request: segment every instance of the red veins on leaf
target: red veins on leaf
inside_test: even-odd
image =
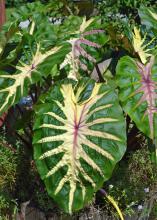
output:
[[[82,36],[77,40],[75,41],[74,48],[74,56],[75,58],[79,58],[80,55],[89,60],[89,61],[93,61],[91,62],[96,63],[96,59],[86,52],[81,46],[81,44],[82,44],[92,47],[97,48],[101,48],[101,45],[98,44],[94,42],[92,42],[84,38],[86,36],[94,34],[102,33],[105,31],[101,30],[93,30],[86,32],[80,35]],[[83,63],[80,61],[79,60],[79,64],[82,69],[86,71],[87,71],[87,66]]]
[[[138,70],[141,76],[141,83],[142,85],[136,90],[135,94],[140,93],[142,92],[143,94],[136,106],[136,107],[143,103],[143,102],[147,102],[147,109],[144,114],[144,118],[147,114],[148,115],[150,130],[150,134],[152,139],[154,135],[153,122],[153,114],[156,113],[157,113],[157,109],[155,101],[157,97],[157,82],[154,82],[151,75],[151,70],[154,63],[154,57],[151,57],[149,62],[145,65],[141,64],[143,63],[137,62],[137,64]]]

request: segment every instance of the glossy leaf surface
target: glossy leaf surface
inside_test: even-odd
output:
[[[122,157],[126,148],[125,122],[122,111],[118,102],[117,95],[113,92],[109,86],[102,84],[98,84],[93,81],[89,82],[85,80],[77,84],[72,81],[56,86],[40,100],[41,104],[36,107],[36,119],[34,127],[34,156],[39,173],[44,181],[49,194],[65,212],[71,213],[84,207],[92,199],[93,195],[111,175],[115,165]]]

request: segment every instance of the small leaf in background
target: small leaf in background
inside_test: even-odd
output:
[[[146,37],[146,33],[143,39],[142,38],[140,32],[140,30],[135,27],[134,28],[134,33],[132,33],[133,35],[133,46],[136,53],[138,53],[139,56],[143,64],[146,64],[147,60],[147,58],[151,56],[152,55],[147,52],[152,50],[150,49],[146,49],[148,46],[149,45],[153,42],[154,39],[152,39],[149,43],[145,44]]]

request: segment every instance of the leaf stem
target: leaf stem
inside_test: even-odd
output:
[[[156,167],[157,163],[157,140],[155,137],[153,140],[149,138],[148,139],[148,147],[150,154],[151,161]]]
[[[99,81],[101,82],[105,82],[104,78],[103,78],[100,70],[98,64],[96,64],[95,67],[99,77]]]
[[[100,189],[100,191],[103,195],[104,196],[108,199],[110,203],[112,203],[113,206],[116,210],[121,220],[125,220],[124,219],[123,215],[117,203],[114,199],[114,198],[107,194],[105,190],[104,189]]]

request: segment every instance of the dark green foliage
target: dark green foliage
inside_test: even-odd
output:
[[[120,162],[120,163],[116,168],[111,179],[108,183],[108,193],[114,197],[114,198],[118,203],[120,207],[126,215],[127,214],[132,215],[136,210],[139,204],[143,206],[145,200],[146,202],[149,197],[149,195],[154,188],[156,184],[157,179],[155,178],[157,177],[154,168],[153,164],[151,162],[150,157],[150,153],[146,145],[147,144],[143,142],[140,149],[134,152],[133,152],[129,155],[127,155],[127,161],[126,159]],[[108,210],[114,212],[112,208],[108,203]]]
[[[6,0],[6,6],[9,7],[18,7],[22,5],[20,4],[25,4],[29,2],[26,0]],[[31,0],[29,1],[32,2]]]
[[[157,19],[155,19],[154,15],[153,17],[153,12],[155,16],[156,12],[156,6],[153,10],[153,8],[149,8],[144,6],[141,6],[138,11],[141,21],[142,25],[144,26],[147,31],[147,33],[151,38],[154,37],[156,38],[157,34]]]
[[[100,0],[98,3],[98,8],[100,11],[103,19],[107,21],[117,21],[121,18],[125,17],[136,20],[138,17],[138,9],[141,5],[150,6],[155,6],[156,2],[155,0],[119,0],[115,1],[115,0],[108,1],[104,0]]]
[[[18,198],[18,202],[19,204],[23,202],[30,201],[30,202],[33,206],[38,208],[46,213],[51,210],[52,210],[55,205],[52,199],[49,197],[39,176],[34,163],[30,156],[30,152],[26,149],[22,147],[21,146],[20,151],[18,157],[18,161],[16,173],[16,183],[15,187],[13,191],[14,198]]]
[[[15,152],[8,146],[11,146],[7,143],[2,141],[1,143],[0,141],[0,189],[5,189],[5,187],[12,189],[14,187],[15,183],[16,170],[17,164],[17,156]]]
[[[12,193],[16,184],[16,178],[17,160],[18,162],[17,154],[12,146],[5,142],[3,138],[1,138],[0,145],[0,219],[4,219],[10,216],[12,216],[13,213],[15,208],[16,208],[16,204],[15,200],[13,200],[11,193]]]
[[[44,186],[39,177],[33,162],[30,157],[30,152],[25,149],[21,145],[17,144],[20,148],[19,150],[15,152],[15,149],[10,145],[4,142],[6,144],[0,146],[0,220],[14,219],[13,213],[16,215],[18,208],[20,212],[20,204],[23,202],[30,201],[34,206],[39,208],[46,213],[53,209],[55,205],[48,195],[44,188]]]

